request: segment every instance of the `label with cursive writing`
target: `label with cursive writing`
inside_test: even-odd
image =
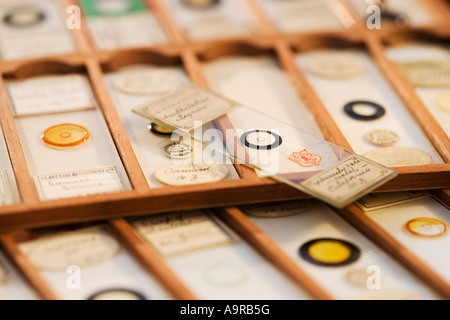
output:
[[[396,174],[396,172],[373,161],[357,155],[354,155],[342,161],[336,165],[328,169],[323,171],[309,179],[299,185],[304,188],[315,196],[337,207],[341,208],[356,200],[364,194],[372,190],[388,180],[393,178]]]
[[[75,111],[95,108],[96,105],[94,101],[88,80],[82,75],[72,74],[74,75],[50,76],[41,77],[20,81],[16,81],[9,83],[7,87],[13,104],[16,116],[21,116]]]
[[[49,200],[74,197],[91,195],[96,194],[119,192],[125,189],[115,166],[110,167],[104,167],[71,172],[58,173],[38,176],[37,178],[38,184],[40,188],[42,200]]]
[[[65,271],[69,265],[76,265],[82,268],[88,266],[104,262],[113,258],[120,252],[120,245],[113,237],[99,229],[93,228],[80,231],[60,233],[56,235],[48,236],[38,239],[28,254],[30,261],[38,268],[46,270]]]
[[[236,240],[221,227],[210,215],[202,211],[189,211],[155,216],[140,220],[134,221],[133,225],[154,248],[163,256],[170,256],[218,246],[229,245]]]
[[[402,191],[398,192],[378,193],[368,194],[354,203],[360,208],[366,212],[398,205],[431,197],[431,194],[425,191]]]
[[[237,103],[194,84],[190,84],[181,88],[166,96],[153,102],[148,103],[133,109],[133,112],[160,124],[168,128],[173,128],[188,132],[199,126],[212,121],[228,112]]]
[[[216,182],[225,179],[229,173],[229,169],[226,165],[218,164],[211,164],[213,165],[189,163],[191,164],[170,164],[161,168],[155,172],[155,178],[162,183],[173,186],[179,186],[197,184]]]
[[[154,15],[149,12],[143,12],[130,15],[110,17],[98,17],[86,19],[86,23],[90,31],[90,34],[97,49],[106,50],[142,46],[146,46],[154,44],[162,44],[167,42],[167,36]]]

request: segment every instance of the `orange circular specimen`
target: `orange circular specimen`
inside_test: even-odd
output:
[[[446,223],[437,219],[431,218],[418,218],[408,221],[405,225],[405,230],[410,233],[414,235],[429,238],[440,237],[448,231],[448,227]]]
[[[70,124],[66,123],[53,126],[46,129],[41,137],[42,140],[47,146],[58,149],[63,149],[75,147],[80,145],[86,142],[90,138],[90,134],[88,130],[84,127],[80,125],[74,124]]]

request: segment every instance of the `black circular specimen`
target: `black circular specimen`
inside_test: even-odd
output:
[[[45,14],[41,11],[37,9],[33,8],[19,8],[21,9],[16,9],[7,13],[3,18],[4,23],[10,26],[15,27],[28,27],[33,26],[41,22],[45,19]]]
[[[282,139],[279,135],[272,132],[268,130],[253,130],[245,133],[241,136],[241,143],[246,147],[258,150],[270,150],[274,149],[278,147],[282,144]]]
[[[359,101],[354,101],[347,103],[344,107],[345,112],[351,117],[357,120],[367,121],[374,120],[381,118],[386,112],[384,108],[380,105],[374,102],[362,100],[357,100]],[[357,105],[363,105],[371,107],[373,109],[373,113],[368,115],[359,113],[355,110]]]

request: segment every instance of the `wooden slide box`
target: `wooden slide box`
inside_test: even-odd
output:
[[[269,178],[259,178],[251,168],[236,164],[236,169],[242,179],[225,181],[203,185],[149,189],[108,92],[103,82],[103,73],[116,70],[124,66],[140,63],[150,63],[158,65],[182,64],[193,82],[209,87],[200,69],[200,61],[232,54],[272,54],[279,62],[315,118],[326,139],[347,149],[351,148],[332,118],[325,109],[318,95],[308,83],[305,76],[293,61],[295,53],[305,50],[305,42],[313,46],[358,45],[365,48],[413,114],[445,161],[444,164],[395,168],[399,173],[398,177],[379,188],[376,192],[388,191],[450,188],[449,139],[431,116],[422,117],[426,112],[411,87],[385,57],[382,48],[382,37],[386,33],[366,30],[364,26],[356,27],[348,30],[299,34],[278,34],[260,14],[256,13],[263,32],[252,37],[205,42],[187,42],[168,14],[157,1],[149,1],[153,10],[161,10],[160,15],[172,37],[172,43],[148,48],[123,49],[101,52],[95,51],[89,43],[85,29],[72,31],[81,49],[79,53],[49,58],[30,59],[23,61],[1,62],[2,79],[20,79],[47,74],[63,74],[75,72],[85,72],[88,76],[134,190],[125,192],[48,201],[40,201],[33,180],[30,176],[18,136],[3,81],[1,81],[1,122],[21,197],[21,203],[0,208],[0,230],[5,231],[14,229],[134,216],[145,214],[210,207],[228,206],[246,203],[306,198],[306,194]],[[435,31],[442,33],[443,27],[437,23]]]

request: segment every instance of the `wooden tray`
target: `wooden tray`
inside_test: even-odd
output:
[[[286,34],[277,31],[254,0],[243,1],[262,32],[253,36],[211,41],[188,41],[161,0],[147,0],[147,5],[157,16],[170,35],[170,44],[146,47],[105,51],[96,51],[91,43],[86,28],[71,31],[77,42],[79,51],[73,54],[32,59],[0,62],[2,77],[0,81],[1,117],[0,121],[5,137],[22,202],[0,208],[0,231],[7,231],[15,229],[136,216],[144,214],[201,208],[221,207],[256,202],[308,198],[306,194],[269,178],[261,178],[250,168],[240,165],[235,165],[241,179],[201,185],[153,189],[149,188],[119,117],[103,80],[104,73],[137,63],[151,63],[163,65],[182,64],[193,82],[209,88],[200,66],[201,62],[236,53],[248,55],[271,54],[277,59],[313,115],[327,140],[351,151],[350,145],[324,106],[321,100],[294,61],[294,54],[313,48],[331,46],[350,47],[357,46],[365,49],[413,115],[436,149],[444,160],[445,164],[393,168],[399,172],[398,177],[379,188],[375,192],[388,191],[450,188],[450,139],[420,101],[410,84],[385,56],[383,46],[387,38],[405,33],[419,35],[425,32],[444,39],[450,39],[448,20],[449,9],[443,1],[420,1],[434,18],[433,24],[425,27],[409,27],[405,31],[391,26],[377,30],[368,30],[346,1],[336,0],[329,1],[347,20],[347,29],[340,30]],[[48,74],[65,74],[73,72],[85,72],[88,76],[133,188],[132,191],[59,200],[41,201],[29,172],[5,89],[4,81]],[[60,0],[64,7],[77,3],[70,0]]]

